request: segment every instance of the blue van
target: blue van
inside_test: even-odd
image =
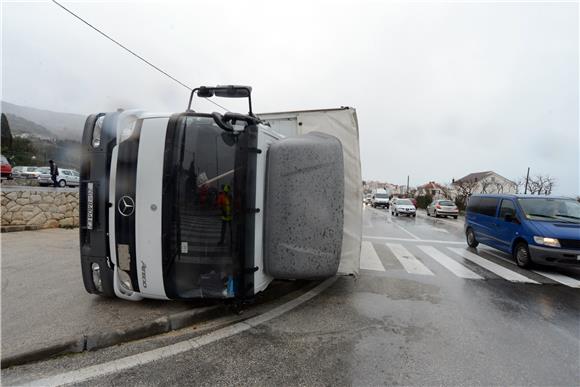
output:
[[[580,267],[580,203],[575,199],[560,197],[504,194],[492,195],[480,194],[471,196],[468,202],[464,228],[468,246],[475,248],[480,243],[487,245],[512,255],[518,266],[523,267],[528,267],[535,263],[546,265],[565,267]]]

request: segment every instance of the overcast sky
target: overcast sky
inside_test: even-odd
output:
[[[253,86],[254,111],[261,112],[353,106],[358,111],[363,178],[405,184],[409,174],[413,186],[432,180],[446,183],[472,172],[491,170],[513,180],[525,174],[528,165],[534,173],[551,174],[558,179],[557,193],[579,194],[579,153],[578,4],[573,2],[548,3],[526,2],[396,2],[354,1],[348,2],[217,2],[96,2],[62,1],[66,6],[189,86],[224,84],[245,84]],[[160,111],[184,111],[189,92],[117,47],[50,2],[2,2],[2,99],[13,103],[50,110],[86,114],[124,107]],[[202,100],[193,107],[199,111],[214,111],[218,108]],[[221,100],[228,108],[246,110],[228,100]]]

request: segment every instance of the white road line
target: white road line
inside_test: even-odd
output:
[[[541,275],[546,277],[552,280],[573,288],[580,288],[580,281],[575,279],[571,277],[566,276],[559,273],[553,272],[549,272],[538,270],[531,270],[534,272]]]
[[[568,276],[555,272],[548,272],[540,270],[530,270],[533,272],[540,275],[567,286],[575,288],[580,288],[580,281]],[[493,256],[503,260],[513,265],[517,266],[515,262],[506,257],[504,257],[493,251],[486,249],[479,249],[482,251]]]
[[[360,263],[360,269],[370,270],[377,271],[385,271],[385,269],[373,246],[371,242],[367,241],[363,241],[361,246]]]
[[[204,335],[181,342],[149,351],[104,363],[29,382],[25,385],[52,386],[58,386],[86,381],[98,377],[124,371],[131,368],[200,348],[205,345],[243,332],[279,316],[291,310],[317,296],[334,283],[337,277],[331,277],[306,293],[294,299],[263,314]]]
[[[432,246],[426,246],[422,245],[417,247],[424,252],[458,277],[470,279],[484,279],[480,276],[446,255]]]
[[[394,244],[388,243],[386,244],[408,273],[414,274],[427,275],[434,275],[428,268],[409,252],[406,248],[399,244]]]
[[[409,231],[407,230],[403,227],[395,222],[392,222],[395,226],[399,228],[403,231],[405,232],[412,237],[417,240],[421,239]]]
[[[480,266],[509,281],[514,282],[530,283],[539,284],[539,283],[531,279],[495,263],[479,256],[465,249],[448,247],[448,249],[470,261]]]
[[[365,239],[371,239],[391,241],[401,241],[405,242],[424,243],[434,243],[449,244],[453,244],[466,245],[466,243],[464,242],[453,241],[437,240],[414,239],[407,238],[385,237],[365,235],[363,235],[364,240]]]

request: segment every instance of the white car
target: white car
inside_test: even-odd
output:
[[[59,168],[59,174],[57,177],[57,182],[60,187],[73,186],[79,186],[80,182],[80,174],[76,170]],[[43,168],[38,180],[40,186],[48,186],[53,184],[51,177],[49,168]]]
[[[40,173],[38,170],[38,167],[28,166],[17,166],[12,168],[12,174],[14,178],[30,179],[34,179],[39,177]]]
[[[399,216],[400,214],[415,217],[416,215],[416,208],[410,199],[403,199],[399,198],[399,199],[394,200],[391,206],[391,214],[395,216]]]

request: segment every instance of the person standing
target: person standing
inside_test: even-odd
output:
[[[53,184],[54,187],[58,187],[57,176],[58,178],[59,173],[57,164],[51,159],[52,160],[49,160],[50,169],[50,173]]]
[[[225,241],[226,233],[226,229],[229,228],[230,244],[232,243],[232,230],[231,226],[232,218],[232,199],[230,191],[230,185],[226,184],[222,186],[222,190],[218,196],[217,203],[221,211],[221,219],[222,221],[220,239],[217,245],[223,245]]]

